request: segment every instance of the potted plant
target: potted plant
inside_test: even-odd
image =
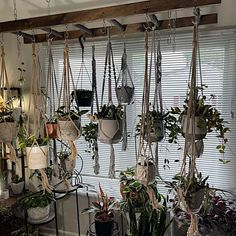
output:
[[[190,114],[189,129],[188,135],[190,139],[193,132],[192,125],[193,127],[193,116],[195,116],[194,124],[195,128],[194,127],[195,135],[195,140],[200,140],[204,138],[206,134],[214,131],[217,133],[217,137],[221,140],[221,144],[217,146],[217,150],[218,149],[220,153],[224,153],[226,142],[227,144],[228,140],[225,136],[229,129],[229,128],[225,126],[226,121],[222,118],[220,112],[213,106],[207,103],[207,97],[203,95],[198,95],[196,100],[195,107],[195,112],[192,114]],[[179,134],[181,133],[186,137],[187,127],[187,121],[186,117],[188,109],[188,97],[183,106],[183,111],[178,107],[172,108],[170,114],[168,118],[168,122],[167,129],[170,131],[169,136],[169,142],[176,142]],[[215,95],[211,95],[209,101],[213,99]]]
[[[201,172],[192,176],[190,173],[185,176],[180,175],[176,175],[171,183],[171,187],[177,192],[177,196],[179,200],[180,204],[180,206],[183,210],[187,212],[198,213],[198,212],[202,206],[202,205],[206,190],[209,186],[207,182],[208,176],[205,178],[203,178]]]
[[[129,178],[128,182],[123,191],[125,197],[120,204],[120,209],[127,213],[129,221],[129,230],[128,235],[137,236],[149,236],[153,235],[158,236],[156,235],[164,236],[166,230],[168,225],[166,227],[166,218],[167,212],[166,201],[164,197],[158,193],[155,182],[147,186],[145,186],[139,181],[133,178]],[[134,195],[135,191],[138,198],[139,205],[137,205],[137,199]],[[121,175],[122,179],[125,176]]]
[[[90,213],[95,213],[95,227],[96,235],[99,236],[111,236],[113,231],[114,223],[114,214],[113,210],[115,207],[116,202],[113,198],[109,198],[103,191],[100,185],[99,186],[99,191],[100,189],[99,198],[97,202],[92,202],[92,206],[83,210],[82,212],[85,213],[85,212]]]
[[[113,105],[104,105],[101,110],[96,116],[98,120],[98,140],[103,143],[107,143],[112,144],[117,143],[121,140],[122,136],[122,123],[123,113],[122,106],[120,105],[116,106],[112,104]]]
[[[12,192],[16,195],[17,195],[21,194],[24,188],[24,183],[23,178],[20,178],[19,175],[16,174],[12,176],[11,181],[11,186]]]
[[[88,110],[80,111],[76,106],[76,110],[70,109],[72,110],[67,111],[65,106],[62,106],[56,111],[58,119],[58,135],[60,139],[68,141],[73,141],[77,139],[81,136],[81,115],[85,114],[87,111]]]
[[[76,162],[70,158],[71,154],[70,151],[61,151],[58,155],[58,156],[60,160],[60,165],[65,173],[69,173],[67,174],[72,175],[75,167]]]
[[[50,118],[50,120],[49,118],[45,124],[45,130],[46,136],[52,139],[57,139],[58,137],[57,133],[58,127],[57,118],[54,116]]]
[[[82,89],[74,89],[76,90],[72,91],[72,99],[74,99],[76,103],[77,106],[80,107],[91,107],[93,99],[93,92],[92,90]]]
[[[39,192],[35,193],[31,193],[23,198],[22,200],[21,198],[21,204],[22,202],[23,206],[27,211],[27,212],[29,219],[30,220],[34,222],[39,222],[45,220],[49,217],[50,211],[50,205],[53,200],[54,200],[52,194],[47,192],[43,193],[42,192]]]

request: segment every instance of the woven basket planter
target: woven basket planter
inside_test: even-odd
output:
[[[58,137],[57,133],[58,125],[57,123],[53,122],[48,122],[45,124],[46,134],[47,136],[52,139],[57,139]]]
[[[41,146],[35,145],[31,147],[26,147],[26,152],[28,163],[28,168],[31,169],[43,169],[47,167],[48,165],[48,145]]]
[[[206,127],[202,128],[199,127],[199,122],[200,118],[196,116],[195,118],[194,127],[194,131],[192,125],[193,125],[193,118],[190,117],[188,133],[189,133],[189,138],[190,140],[193,133],[195,131],[195,140],[200,140],[206,137],[207,131]],[[185,115],[182,120],[182,133],[184,137],[187,135],[185,135],[187,132],[187,116]]]
[[[58,128],[57,133],[59,138],[63,140],[70,141],[74,141],[78,139],[81,135],[81,123],[79,119],[77,120],[58,120]]]
[[[17,195],[21,194],[24,188],[24,181],[17,183],[11,183],[11,187],[12,191],[15,195]]]
[[[149,183],[154,181],[155,179],[155,172],[156,174],[155,165],[151,162],[148,163],[148,166],[146,162],[145,163],[144,165],[141,165],[141,163],[138,163],[136,166],[136,177],[143,185],[147,186]]]
[[[73,93],[76,103],[78,107],[91,107],[93,99],[93,91],[90,90],[76,89]]]
[[[112,144],[118,143],[121,140],[122,136],[122,120],[115,120],[99,119],[98,128],[98,140],[103,143]]]
[[[30,218],[30,220],[36,221],[45,220],[49,217],[50,211],[50,205],[47,206],[42,208],[43,207],[39,207],[31,208],[27,209],[27,213],[29,218]]]
[[[15,137],[16,139],[17,134],[17,130],[16,123],[12,122],[4,122],[0,123],[0,142],[3,143],[10,143],[12,142]]]
[[[117,98],[120,104],[130,104],[132,101],[134,93],[134,87],[126,86],[121,86],[116,88],[116,92]]]

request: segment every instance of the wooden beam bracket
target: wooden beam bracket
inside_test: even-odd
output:
[[[42,28],[43,31],[47,32],[49,37],[51,36],[49,35],[54,35],[55,36],[63,39],[64,37],[64,33],[62,33],[50,28]]]
[[[127,26],[128,25],[123,25],[118,21],[115,19],[111,19],[113,20],[110,20],[111,25],[112,24],[122,31],[125,31]]]
[[[93,30],[90,29],[81,24],[75,24],[74,26],[76,27],[81,31],[91,36],[93,36]]]

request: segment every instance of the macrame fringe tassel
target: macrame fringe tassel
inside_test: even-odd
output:
[[[159,161],[158,146],[158,142],[156,142],[155,153],[155,165],[156,169],[155,167],[156,172],[156,176],[160,176],[159,171]]]
[[[11,162],[16,162],[16,153],[15,149],[12,145],[11,143],[10,143],[5,144],[8,146],[10,153],[9,154],[9,158]]]
[[[100,171],[99,156],[98,151],[95,151],[94,154],[94,161],[95,161],[94,165],[93,169],[94,167],[94,172],[97,176],[98,175]],[[97,146],[96,144],[96,148],[97,150]]]
[[[201,236],[198,229],[198,216],[195,214],[191,214],[191,223],[188,229],[187,236]]]
[[[124,110],[123,123],[123,138],[122,147],[122,151],[126,151],[127,147],[127,135],[128,137],[127,132],[127,121],[126,110],[126,106],[124,106]]]
[[[77,150],[75,145],[73,141],[69,140],[68,143],[70,147],[71,151],[70,159],[72,160],[76,160],[77,154]]]
[[[115,154],[113,145],[111,143],[110,148],[110,160],[109,175],[108,173],[109,178],[115,178]]]
[[[53,189],[53,186],[50,185],[46,174],[44,170],[45,169],[39,169],[40,175],[41,173],[42,182],[42,186],[43,190],[48,192],[51,193]]]

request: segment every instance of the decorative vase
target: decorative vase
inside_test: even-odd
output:
[[[147,166],[147,162],[145,160],[144,165],[141,165],[140,161],[136,166],[136,177],[143,185],[147,186],[149,183],[154,181],[155,179],[155,172],[156,174],[155,165],[151,162],[149,161]]]
[[[118,143],[121,140],[122,136],[122,120],[113,120],[103,119],[99,119],[98,128],[98,140],[103,143],[112,144]]]
[[[163,120],[156,120],[150,128],[151,129],[150,136],[147,135],[149,134],[145,134],[145,140],[148,141],[153,142],[157,142],[161,141],[164,137],[164,127]]]
[[[196,116],[195,115],[194,130],[193,127],[193,119],[194,118],[190,117],[189,124],[188,135],[190,140],[193,133],[194,132],[195,134],[195,140],[199,140],[204,139],[207,133],[206,125],[205,124],[203,128],[202,126],[200,129],[199,125],[200,117]],[[182,133],[184,137],[187,132],[187,117],[185,114],[182,119]]]
[[[11,187],[12,191],[15,195],[17,195],[21,194],[24,188],[24,181],[17,183],[11,183]]]
[[[35,145],[31,147],[26,147],[26,152],[28,163],[28,168],[31,169],[43,169],[47,167],[48,165],[48,145],[40,146]]]
[[[91,107],[93,99],[93,91],[89,90],[79,89],[77,89],[73,91],[73,95],[71,96],[74,96],[75,100],[76,103],[78,107]]]
[[[50,209],[50,205],[49,205],[45,207],[39,207],[31,208],[27,209],[27,213],[29,218],[30,218],[30,220],[36,221],[45,220],[49,217]]]
[[[56,122],[48,122],[45,124],[46,134],[47,136],[52,139],[57,139],[58,137],[57,133],[58,125]]]
[[[113,232],[114,224],[114,215],[110,216],[106,221],[104,221],[100,219],[99,218],[100,214],[96,214],[95,217],[95,228],[96,236],[111,236]]]
[[[133,98],[134,92],[134,87],[126,86],[121,86],[116,88],[116,92],[117,98],[120,104],[128,104],[128,106],[131,102]]]
[[[12,142],[15,137],[16,139],[17,134],[17,130],[16,123],[14,122],[4,122],[0,123],[0,142],[3,143],[10,143]]]
[[[68,141],[68,140],[73,141],[77,140],[81,135],[81,123],[80,119],[74,120],[60,120],[59,118],[58,123],[58,127],[57,134],[60,139]]]

